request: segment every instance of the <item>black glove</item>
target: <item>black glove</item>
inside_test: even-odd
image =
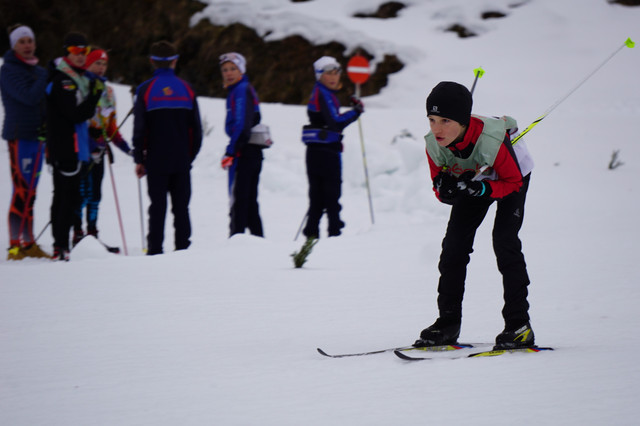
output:
[[[89,134],[92,139],[96,140],[102,136],[102,129],[97,128],[93,127],[89,127]]]
[[[458,184],[458,188],[461,193],[471,196],[476,197],[489,197],[492,191],[491,187],[488,183],[481,181],[474,181],[473,179],[476,174],[474,171],[467,171],[460,176]]]
[[[354,110],[356,110],[361,115],[364,111],[364,106],[361,100],[355,96],[351,96],[350,99],[351,105],[352,105]]]
[[[91,78],[89,84],[89,93],[94,96],[98,97],[101,96],[101,95],[105,88],[105,84],[104,83],[101,79],[97,78]]]
[[[46,124],[42,124],[42,125],[38,127],[37,131],[38,133],[38,138],[37,136],[38,141],[42,142],[46,142],[47,136]]]
[[[445,202],[448,201],[452,201],[458,194],[459,189],[458,186],[458,179],[452,175],[446,172],[441,171],[433,180],[434,187],[438,194],[440,199]]]

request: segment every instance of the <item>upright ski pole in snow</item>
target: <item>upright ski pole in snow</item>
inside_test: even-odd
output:
[[[563,97],[558,100],[539,117],[526,128],[517,136],[512,140],[512,144],[514,144],[521,138],[531,130],[556,108],[558,106],[563,102],[581,86],[599,70],[621,50],[625,47],[633,48],[635,44],[629,37],[625,42],[591,72]]]
[[[109,155],[107,159],[108,167],[110,175],[113,191],[115,203],[116,208],[117,212],[123,246],[125,256],[128,256],[127,246],[126,243],[123,225],[117,194],[114,177],[111,164],[112,162],[112,157]],[[107,154],[111,152],[110,150],[107,150]]]
[[[143,252],[146,254],[147,250],[145,240],[144,222],[143,211],[142,191],[141,188],[141,179],[137,178],[138,183],[137,184],[138,188],[139,202],[140,220],[141,236],[141,244]]]
[[[361,148],[363,160],[363,164],[365,176],[365,182],[367,190],[371,222],[374,225],[374,216],[372,202],[370,186],[368,172],[368,168],[366,159],[366,155],[361,122],[360,118],[358,116],[358,125],[360,138]],[[356,96],[359,100],[360,94],[360,86],[358,83],[356,86]]]
[[[369,61],[364,57],[356,53],[349,61],[347,65],[347,73],[350,79],[356,85],[355,97],[359,99],[360,97],[360,85],[368,80],[370,73]],[[370,214],[372,224],[374,224],[374,216],[372,202],[366,158],[362,127],[360,118],[357,119],[358,123],[365,176],[365,182],[367,190]]]

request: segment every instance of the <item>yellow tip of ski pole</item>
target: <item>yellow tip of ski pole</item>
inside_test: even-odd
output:
[[[480,67],[474,69],[474,75],[478,77],[478,78],[482,78],[482,75],[483,77],[485,71]]]
[[[633,48],[635,45],[635,43],[629,38],[625,41],[625,45],[630,48]]]

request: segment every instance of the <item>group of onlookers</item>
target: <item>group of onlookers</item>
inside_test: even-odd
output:
[[[5,111],[3,137],[9,144],[13,185],[13,192],[9,216],[9,260],[17,260],[27,257],[48,257],[58,260],[69,260],[71,248],[87,235],[98,238],[98,212],[105,161],[113,161],[111,143],[134,158],[136,176],[146,176],[150,202],[146,253],[150,255],[163,253],[164,229],[168,195],[171,201],[175,232],[175,250],[183,250],[190,246],[191,229],[189,207],[191,192],[190,168],[202,144],[202,129],[197,99],[191,85],[176,75],[175,70],[179,55],[174,45],[167,41],[156,42],[151,46],[150,61],[155,70],[152,77],[137,87],[133,108],[134,126],[131,147],[119,132],[114,94],[105,77],[109,59],[107,50],[91,45],[83,33],[71,32],[64,37],[62,55],[50,62],[47,69],[37,64],[35,35],[30,27],[18,24],[9,29],[10,49],[5,55],[0,75],[0,88]],[[259,98],[246,73],[247,61],[239,52],[229,52],[220,56],[219,61],[224,87],[228,90],[225,129],[229,139],[220,165],[229,172],[230,236],[249,230],[252,235],[264,237],[258,202],[258,188],[264,149],[272,145],[267,128],[261,122]],[[304,126],[302,140],[307,146],[306,160],[309,183],[309,205],[304,233],[308,238],[318,238],[321,215],[328,214],[328,236],[339,236],[344,225],[340,218],[342,130],[363,112],[362,102],[356,99],[351,110],[342,114],[336,93],[341,87],[341,67],[334,57],[324,56],[314,63],[315,83],[308,106],[310,124]],[[51,165],[53,176],[53,195],[50,220],[53,238],[53,254],[49,255],[35,241],[33,229],[33,208],[39,176],[44,161]]]

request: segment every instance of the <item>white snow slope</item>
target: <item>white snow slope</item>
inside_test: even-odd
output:
[[[487,71],[474,90],[475,114],[516,116],[522,129],[546,111],[630,38],[640,41],[640,9],[609,4],[604,0],[449,0],[411,1],[396,20],[352,19],[353,12],[376,10],[379,0],[264,1],[212,1],[194,20],[216,16],[216,23],[243,22],[274,39],[298,33],[316,42],[341,41],[351,50],[361,45],[378,56],[395,52],[406,65],[379,95],[365,98],[366,111],[361,120],[376,224],[370,219],[358,125],[349,126],[345,134],[343,203],[344,236],[321,239],[304,268],[294,270],[290,254],[303,243],[293,240],[307,207],[304,149],[299,136],[307,115],[304,107],[262,103],[263,122],[271,126],[275,145],[266,151],[259,196],[266,239],[240,235],[229,239],[226,175],[218,166],[225,144],[223,99],[200,99],[203,118],[211,130],[193,167],[192,248],[173,253],[172,218],[168,216],[164,256],[143,256],[137,186],[132,161],[117,150],[113,170],[129,256],[108,254],[96,241],[83,240],[66,263],[30,259],[18,262],[0,261],[0,424],[9,426],[62,425],[303,425],[475,424],[636,425],[640,387],[639,336],[638,237],[640,154],[637,126],[640,116],[640,50],[625,47],[527,135],[527,144],[536,161],[521,235],[532,281],[530,288],[531,316],[538,344],[557,348],[542,354],[407,363],[390,354],[332,360],[316,353],[316,346],[332,353],[362,351],[409,344],[436,318],[437,261],[450,209],[432,196],[422,137],[428,130],[424,107],[425,95],[442,79],[471,85],[475,67]],[[492,210],[478,233],[468,275],[461,342],[491,342],[503,328],[501,282],[491,245]],[[105,242],[123,247],[110,177],[106,174],[98,228]],[[44,169],[35,208],[36,233],[47,224],[52,188],[50,173]],[[8,204],[11,195],[7,148],[0,149],[0,198]],[[459,22],[479,34],[464,40],[442,29]],[[121,119],[132,105],[127,87],[116,86]],[[624,164],[612,171],[607,167],[615,149]],[[481,12],[502,11],[507,17],[482,21]],[[48,229],[39,240],[50,251],[52,239]],[[122,133],[130,139],[133,120],[127,120]],[[8,241],[6,224],[0,228],[0,241]],[[149,205],[142,180],[144,210]]]

